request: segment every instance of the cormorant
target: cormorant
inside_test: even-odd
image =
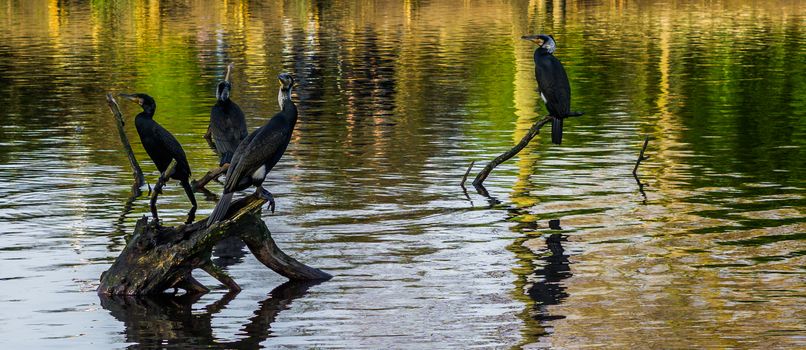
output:
[[[266,190],[262,186],[266,176],[281,158],[289,143],[297,120],[297,109],[291,98],[291,90],[294,84],[294,78],[289,73],[283,73],[278,76],[281,85],[278,96],[278,100],[281,110],[265,124],[250,134],[240,143],[233,156],[226,177],[223,194],[208,220],[208,225],[220,221],[226,214],[231,202],[233,193],[247,188],[253,185],[257,187],[254,195],[268,199],[270,210],[274,211],[275,206],[272,194]]]
[[[162,176],[166,175],[170,178],[179,180],[187,195],[192,205],[188,218],[188,223],[192,222],[193,216],[197,207],[197,203],[189,182],[191,171],[184,151],[181,145],[174,136],[153,119],[156,108],[156,104],[152,96],[140,93],[135,94],[120,94],[120,96],[139,104],[144,110],[135,117],[135,125],[139,136],[144,148]],[[164,174],[173,159],[177,162],[172,174]],[[152,214],[157,220],[156,209],[152,206]]]
[[[570,100],[571,96],[569,80],[561,63],[553,54],[556,48],[556,44],[552,36],[544,34],[539,34],[535,35],[528,35],[522,36],[522,39],[531,41],[539,46],[534,52],[535,70],[535,75],[541,97],[549,113],[552,117],[552,143],[560,145],[562,140],[562,133],[563,119],[571,114],[570,107]]]
[[[210,117],[209,130],[219,157],[219,166],[223,166],[230,162],[235,151],[242,140],[247,137],[247,127],[244,114],[236,103],[230,100],[230,93],[231,89],[230,78],[230,72],[233,64],[229,64],[226,75],[223,81],[219,82],[217,86],[216,95],[217,100],[211,111]]]

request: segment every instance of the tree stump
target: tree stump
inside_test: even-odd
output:
[[[243,240],[254,256],[266,266],[278,273],[292,280],[330,280],[330,275],[318,269],[307,266],[286,255],[275,244],[268,229],[260,216],[262,206],[267,201],[253,196],[248,196],[233,202],[224,220],[208,227],[206,218],[191,224],[174,227],[160,227],[144,216],[137,222],[133,233],[126,246],[110,268],[102,274],[98,293],[109,295],[142,295],[159,294],[170,288],[180,288],[192,293],[200,293],[210,291],[191,276],[191,271],[200,268],[234,291],[241,290],[236,282],[212,263],[211,258],[212,250],[216,243],[228,237],[234,236]]]

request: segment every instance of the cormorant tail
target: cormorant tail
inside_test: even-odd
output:
[[[552,130],[551,134],[552,138],[552,143],[559,145],[561,144],[562,138],[563,119],[561,118],[554,117],[552,120]]]
[[[195,199],[194,191],[193,191],[192,187],[187,179],[183,180],[180,181],[180,182],[188,197],[191,203],[193,208],[197,208],[197,203]]]
[[[227,163],[231,163],[232,157],[233,159],[234,152],[230,151],[226,151],[228,152],[224,152],[221,157],[219,166],[222,166]]]
[[[209,217],[207,222],[207,226],[211,225],[222,220],[225,216],[230,206],[233,194],[232,192],[228,193],[224,193]]]

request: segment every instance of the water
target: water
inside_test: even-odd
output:
[[[367,2],[295,1],[261,4],[245,1],[96,1],[92,2],[0,0],[0,307],[0,343],[5,348],[213,347],[432,348],[502,347],[701,348],[793,348],[806,346],[806,221],[805,11],[800,1],[544,1],[385,1]],[[246,112],[251,130],[276,111],[277,74],[285,70],[296,74],[300,120],[288,152],[266,182],[277,199],[277,213],[262,213],[278,244],[292,256],[335,275],[332,281],[313,285],[286,283],[234,242],[219,250],[218,259],[245,290],[232,296],[202,272],[195,275],[214,290],[198,299],[101,299],[94,293],[99,277],[125,245],[123,237],[148,210],[145,196],[124,208],[132,178],[103,95],[107,92],[147,92],[157,99],[157,119],[182,142],[196,178],[217,164],[203,137],[216,85],[229,62],[235,62],[233,98]],[[563,146],[551,146],[545,133],[516,158],[498,168],[486,182],[492,200],[457,185],[471,159],[482,164],[512,146],[544,111],[535,91],[531,44],[516,38],[532,32],[553,33],[572,84],[573,108],[587,115],[567,121]],[[180,224],[190,204],[174,183],[161,198],[160,214],[168,224]],[[137,106],[123,103],[127,131],[150,183],[157,174],[138,141],[131,119]],[[644,135],[652,137],[640,173],[646,195],[641,194],[631,172]],[[199,218],[209,213],[215,204],[200,195]]]

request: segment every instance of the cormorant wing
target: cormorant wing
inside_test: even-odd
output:
[[[245,119],[243,113],[235,103],[231,102],[229,108],[223,108],[216,104],[211,111],[211,118],[210,127],[217,150],[219,154],[234,153],[239,145],[241,140],[245,138],[247,134]]]
[[[539,90],[543,95],[546,101],[546,105],[549,112],[552,116],[564,116],[570,114],[570,100],[571,96],[569,80],[561,62],[552,55],[545,55],[547,56],[536,59],[535,66],[536,79],[539,86]]]
[[[184,170],[190,176],[190,168],[184,151],[181,145],[178,141],[172,134],[159,124],[154,125],[154,133],[157,140],[161,143],[163,147],[177,163],[176,168],[178,170]]]
[[[225,187],[226,191],[233,192],[243,176],[250,176],[279,152],[283,152],[287,145],[290,134],[286,128],[276,127],[270,122],[252,133],[240,144],[232,160],[230,171],[228,171]],[[267,172],[272,169],[266,169]]]

